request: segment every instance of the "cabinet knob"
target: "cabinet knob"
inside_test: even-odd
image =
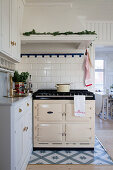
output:
[[[24,127],[23,130],[23,132],[26,131],[26,127]]]
[[[11,45],[14,46],[14,41],[11,41]]]
[[[16,46],[16,42],[15,41],[11,41],[11,45],[14,46]]]
[[[23,130],[23,132],[28,130],[28,127],[24,127]]]
[[[29,106],[29,103],[27,103],[27,106]]]
[[[26,127],[26,132],[28,129],[28,127]]]
[[[15,47],[16,46],[16,42],[14,42]]]
[[[22,112],[22,109],[19,108],[19,112]]]
[[[62,132],[62,136],[66,136],[66,135],[65,131],[63,134]]]
[[[63,115],[66,116],[66,113],[64,111],[62,114],[63,117]]]

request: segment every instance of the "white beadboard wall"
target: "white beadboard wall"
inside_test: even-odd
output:
[[[33,91],[36,91],[37,89],[44,88],[50,89],[51,88],[55,88],[55,85],[58,83],[71,83],[71,89],[83,89],[87,88],[84,85],[84,56],[81,57],[77,56],[74,57],[68,56],[66,58],[63,56],[59,56],[59,58],[56,56],[52,56],[52,58],[48,57],[50,56],[45,56],[43,59],[42,56],[38,56],[36,59],[34,56],[30,56],[28,59],[27,56],[23,56],[20,63],[16,65],[16,69],[20,71],[18,72],[27,71],[32,75]],[[93,80],[93,69],[91,69],[91,72],[92,82]],[[89,90],[93,91],[94,86],[88,88]]]
[[[87,21],[86,24],[86,29],[89,30],[94,31],[95,30],[97,34],[97,41],[102,41],[100,42],[107,41],[112,41],[113,43],[113,21]]]

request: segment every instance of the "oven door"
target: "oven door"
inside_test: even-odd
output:
[[[37,113],[38,121],[44,122],[45,120],[46,122],[49,121],[47,122],[53,121],[51,122],[56,121],[60,121],[62,120],[62,116],[63,110],[62,104],[59,104],[55,103],[55,105],[53,100],[53,104],[51,103],[43,103],[37,104],[37,111],[38,109]]]
[[[39,124],[38,128],[37,141],[40,142],[62,142],[62,124],[49,124],[45,123],[43,124]]]

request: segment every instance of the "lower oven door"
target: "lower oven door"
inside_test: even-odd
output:
[[[72,124],[68,123],[67,125],[66,123],[66,142],[70,142],[85,143],[89,143],[91,141],[92,133],[92,128],[88,125],[90,124],[84,123],[80,123]]]
[[[39,124],[38,128],[37,141],[40,142],[62,142],[62,125],[60,124],[46,124],[42,123],[44,124]]]

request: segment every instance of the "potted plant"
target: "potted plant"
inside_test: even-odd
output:
[[[17,70],[16,72],[15,70],[14,74],[13,78],[12,78],[15,83],[15,84],[16,95],[22,95],[24,92],[24,83],[26,83],[27,77],[28,79],[29,73],[27,72],[22,72],[20,75]]]

